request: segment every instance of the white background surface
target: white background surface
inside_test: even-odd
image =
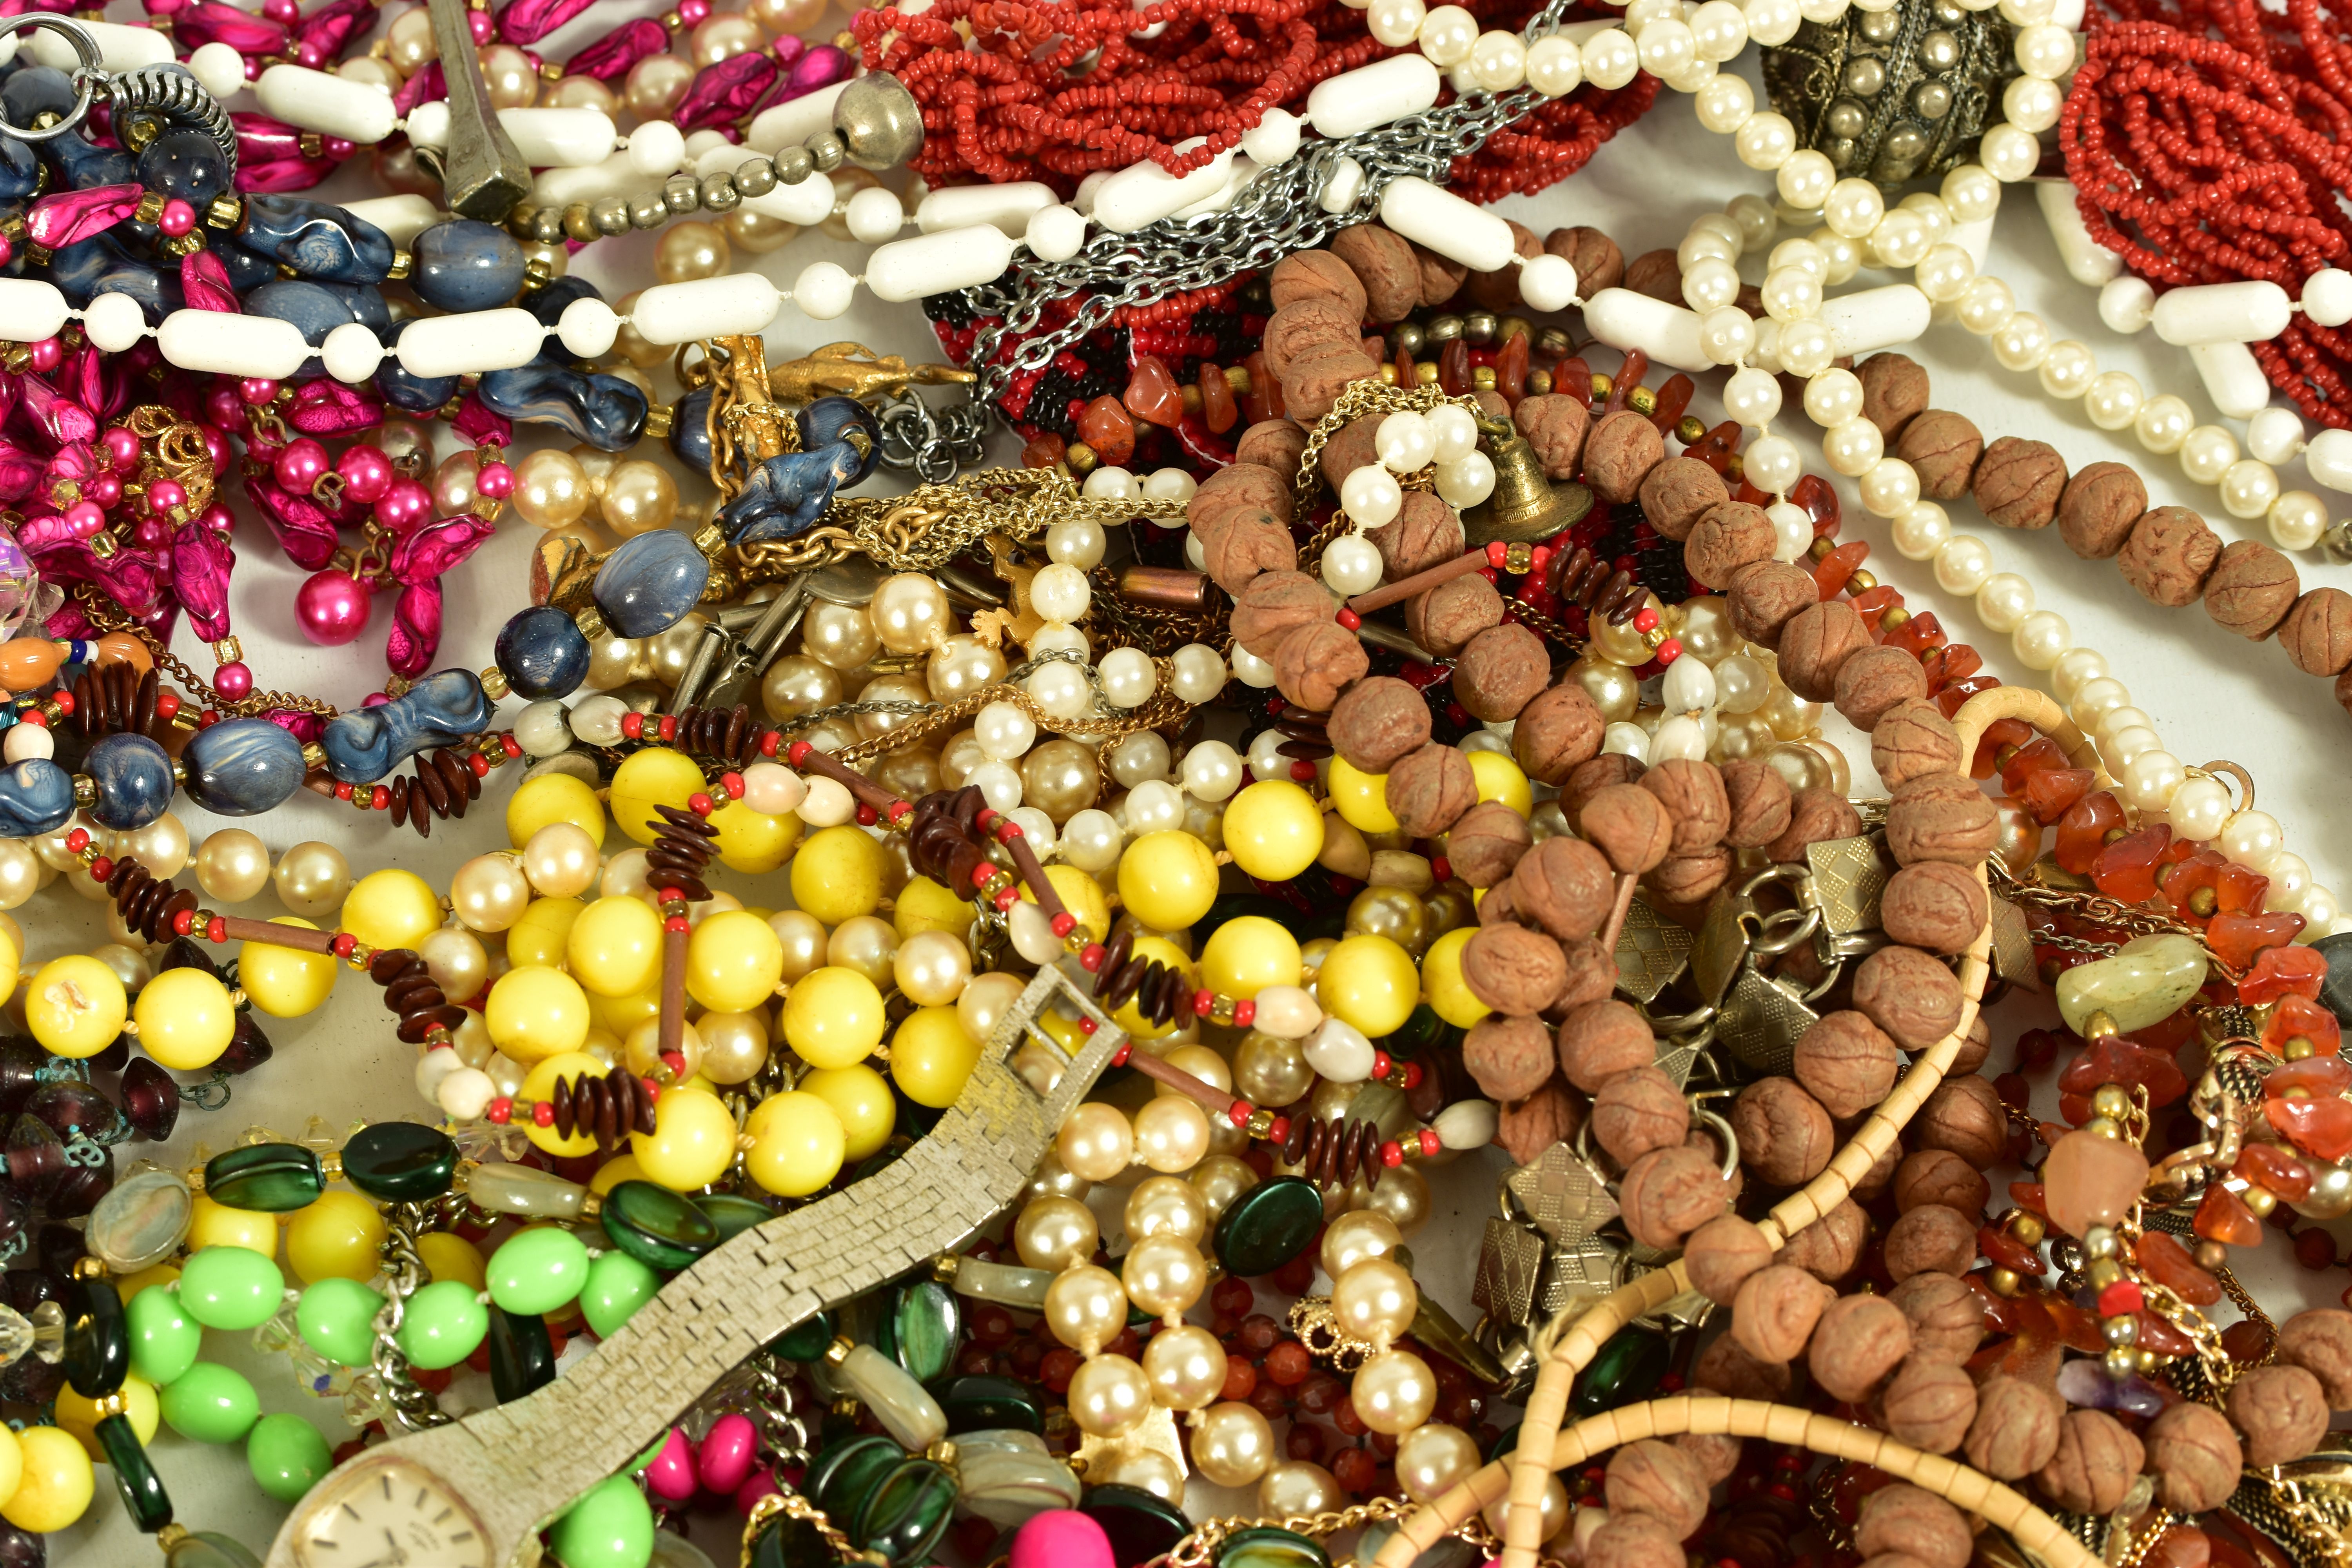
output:
[[[2278,649],[2223,634],[2198,608],[2166,612],[2143,602],[2107,563],[2077,561],[2055,534],[2002,535],[1963,501],[1952,507],[1956,528],[1990,540],[2001,564],[2032,580],[2041,605],[2064,614],[2079,643],[2101,648],[2184,763],[2231,758],[2255,774],[2261,799],[2324,883],[2352,893],[2352,858],[2340,818],[2352,727],[2324,681],[2301,675]],[[417,1114],[407,1048],[396,1044],[375,987],[348,972],[331,1003],[308,1019],[268,1022],[276,1058],[237,1084],[232,1105],[211,1116],[189,1108],[161,1159],[184,1165],[197,1139],[219,1150],[254,1122],[294,1137],[313,1111],[337,1125]],[[1769,181],[1738,165],[1727,142],[1698,127],[1686,97],[1662,90],[1656,109],[1564,184],[1499,208],[1541,234],[1571,223],[1601,226],[1631,256],[1678,243],[1693,217],[1743,192],[1769,193]],[[1948,326],[1906,350],[1933,373],[1934,405],[1967,413],[1987,435],[2030,435],[2052,442],[2074,467],[2109,458],[2140,468],[2154,503],[2196,508],[2225,540],[2267,535],[2221,513],[2215,493],[2180,479],[2176,463],[2090,426],[2078,405],[2053,406],[2032,378],[2000,371],[1982,342]],[[235,624],[258,682],[353,705],[380,684],[386,605],[359,643],[341,650],[311,647],[290,623],[290,598],[301,577],[240,500]],[[2096,320],[2094,292],[2066,278],[2029,192],[2012,190],[1997,223],[1990,268],[2013,285],[2020,305],[2094,347],[2103,367],[2131,369],[2148,390],[2181,393],[2205,421],[2215,417],[2183,350],[2113,337]],[[306,838],[337,843],[360,874],[391,864],[414,868],[441,889],[466,856],[507,847],[501,812],[520,769],[499,771],[466,822],[438,824],[430,842],[308,795],[249,826],[278,853]],[[164,1428],[151,1451],[188,1528],[226,1531],[265,1552],[280,1515],[248,1476],[241,1450],[186,1443]],[[528,556],[539,532],[509,512],[499,536],[449,579],[441,664],[481,668],[502,620],[526,603]],[[1492,1210],[1492,1184],[1465,1163],[1439,1176],[1439,1216],[1415,1243],[1423,1279],[1464,1317],[1480,1224]],[[787,311],[767,340],[772,362],[848,337],[919,362],[940,357],[916,307],[877,305],[862,293],[847,318],[817,324]],[[1914,611],[1935,609],[1954,639],[1974,643],[2004,680],[2030,678],[1968,608],[1937,594],[1927,565],[1900,560],[1843,480],[1848,538],[1873,542],[1869,568],[1904,591]],[[89,1521],[50,1541],[51,1562],[91,1568],[154,1562],[152,1546],[135,1536],[103,1469]],[[100,912],[58,882],[16,912],[29,934],[26,966],[105,941]],[[241,1366],[255,1381],[265,1410],[302,1413],[341,1441],[338,1408],[299,1392],[287,1364],[215,1330],[204,1354]],[[652,235],[602,241],[576,263],[613,298],[651,282]],[[2252,1277],[2267,1300],[2333,1304],[2343,1274],[2302,1275],[2274,1237]],[[767,258],[737,258],[786,284],[808,262],[832,258],[856,271],[866,247],[809,232]],[[541,52],[560,59],[625,16],[659,8],[608,2],[557,36]],[[1994,1071],[2008,1067],[2014,1037],[2046,1004],[2012,1001],[1996,1019]],[[785,879],[720,876],[719,883],[757,905],[786,904]],[[731,1520],[711,1518],[696,1533],[721,1564],[733,1562]],[[1813,471],[1824,471],[1815,433],[1790,400],[1789,426]],[[2305,588],[2352,575],[2308,555],[2298,560]],[[1715,424],[1720,376],[1704,381],[1693,411]],[[363,162],[327,195],[367,195]],[[212,660],[184,631],[174,649],[204,671]],[[224,825],[183,804],[194,838]],[[280,911],[268,893],[235,912],[266,917]],[[1614,369],[1614,357],[1595,346],[1594,368]],[[1853,743],[1860,794],[1867,747]],[[1013,460],[1018,442],[999,437],[1001,460]],[[1856,739],[1832,712],[1832,739]],[[2298,463],[2282,477],[2303,485]]]

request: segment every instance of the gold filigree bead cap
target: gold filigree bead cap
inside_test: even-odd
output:
[[[871,72],[849,82],[835,103],[833,124],[851,164],[876,173],[904,166],[921,151],[924,134],[919,109],[910,91],[897,77],[884,72]]]

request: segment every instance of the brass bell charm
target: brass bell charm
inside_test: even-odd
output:
[[[1490,542],[1533,543],[1550,540],[1581,521],[1592,508],[1591,490],[1580,484],[1550,482],[1530,444],[1507,421],[1481,417],[1477,423],[1492,456],[1496,475],[1495,488],[1487,499],[1462,512],[1467,548],[1478,549]]]

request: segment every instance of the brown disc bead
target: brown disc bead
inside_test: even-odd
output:
[[[1655,1040],[1650,1026],[1633,1006],[1611,998],[1571,1007],[1561,1023],[1555,1041],[1559,1062],[1569,1082],[1591,1094],[1617,1074],[1654,1064]]]
[[[1320,451],[1317,466],[1325,484],[1336,494],[1348,476],[1359,468],[1378,465],[1377,431],[1385,416],[1376,414],[1360,416],[1343,425],[1330,434]]]
[[[2301,595],[2278,627],[2280,644],[2298,668],[2306,674],[2325,678],[2336,676],[2352,665],[2352,595],[2334,587],[2323,587]]]
[[[1431,310],[1444,305],[1459,292],[1467,279],[1469,270],[1466,265],[1441,256],[1415,243],[1412,248],[1420,268],[1420,308]]]
[[[1227,595],[1238,595],[1263,573],[1296,571],[1297,564],[1297,549],[1288,528],[1268,511],[1258,510],[1227,514],[1216,532],[1201,535],[1202,569]]]
[[[1947,1150],[1980,1170],[1989,1170],[2007,1153],[2009,1129],[2006,1110],[1990,1082],[1979,1076],[1948,1079],[1931,1094],[1911,1125],[1912,1139],[1923,1148]]]
[[[1380,364],[1354,341],[1305,349],[1291,363],[1280,380],[1286,406],[1297,418],[1318,420],[1328,414],[1349,384],[1377,377]]]
[[[1234,463],[1263,467],[1283,476],[1295,476],[1305,452],[1308,432],[1288,417],[1278,417],[1256,422],[1245,429],[1236,444]]]
[[[1517,1164],[1531,1163],[1554,1144],[1574,1139],[1584,1115],[1584,1100],[1556,1077],[1549,1079],[1525,1100],[1500,1106],[1496,1141]]]
[[[1643,879],[1662,910],[1699,910],[1729,879],[1737,862],[1730,849],[1717,846],[1685,856],[1668,856]]]
[[[1331,622],[1334,609],[1332,597],[1318,580],[1301,572],[1266,572],[1255,578],[1238,595],[1228,623],[1234,640],[1257,658],[1272,661],[1283,642],[1297,629]]]
[[[1733,1333],[1727,1332],[1717,1336],[1693,1363],[1690,1377],[1693,1388],[1734,1398],[1779,1403],[1786,1396],[1793,1381],[1792,1368],[1788,1363],[1759,1360],[1741,1346]]]
[[[1421,266],[1409,241],[1377,223],[1360,223],[1341,230],[1330,241],[1331,251],[1353,270],[1367,294],[1367,313],[1373,321],[1387,323],[1401,321],[1419,304],[1422,289]]]
[[[1602,790],[1614,785],[1637,783],[1647,770],[1645,762],[1621,753],[1603,753],[1574,767],[1560,789],[1559,802],[1566,815],[1572,822],[1593,797]]]
[[[1654,795],[1669,816],[1672,835],[1669,850],[1672,855],[1691,855],[1720,844],[1729,822],[1729,805],[1721,774],[1714,765],[1702,760],[1669,759],[1648,770],[1635,786]]]
[[[1297,363],[1309,353],[1319,353],[1327,349],[1344,348],[1360,354],[1360,317],[1347,314],[1335,300],[1309,298],[1276,310],[1268,318],[1260,347],[1267,371],[1278,380],[1287,381]],[[1323,417],[1320,412],[1310,416],[1293,411],[1292,417],[1303,421]]]
[[[1622,287],[1669,304],[1679,306],[1683,303],[1680,281],[1681,268],[1675,250],[1661,247],[1630,258],[1626,265]],[[1590,293],[1580,289],[1580,293],[1590,299]]]
[[[1612,993],[1619,974],[1612,951],[1592,937],[1570,939],[1560,943],[1567,972],[1562,989],[1554,1007],[1562,1014],[1570,1009],[1606,999]]]
[[[1583,1551],[1584,1568],[1685,1568],[1686,1559],[1679,1536],[1657,1519],[1637,1514],[1621,1518],[1613,1513],[1587,1538]]]
[[[1615,242],[1596,227],[1579,226],[1554,229],[1545,238],[1545,250],[1570,262],[1577,278],[1577,295],[1589,299],[1601,290],[1622,286],[1625,274],[1625,258]]]

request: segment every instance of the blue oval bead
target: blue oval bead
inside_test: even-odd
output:
[[[87,189],[103,185],[133,183],[136,179],[136,162],[131,154],[117,148],[101,148],[77,132],[68,132],[41,143],[37,152],[63,179],[58,183],[67,188]]]
[[[551,425],[604,451],[618,452],[635,445],[642,435],[648,410],[646,395],[631,384],[609,375],[584,375],[565,368],[537,363],[485,374],[476,388],[484,405],[500,416],[516,421]]]
[[[138,154],[137,169],[141,184],[170,198],[182,199],[201,209],[229,188],[231,174],[219,144],[208,133],[189,126],[163,131]]]
[[[239,242],[311,279],[347,283],[381,283],[389,277],[395,251],[386,233],[337,205],[284,195],[247,195],[243,216],[235,237]]]
[[[829,395],[816,399],[795,414],[795,422],[804,451],[812,451],[835,441],[851,438],[853,429],[862,435],[863,457],[854,477],[843,479],[840,488],[851,488],[870,477],[880,462],[881,426],[878,418],[861,402],[845,395]]]
[[[519,242],[499,226],[470,219],[457,219],[430,226],[417,236],[413,246],[414,267],[410,285],[425,302],[450,312],[477,311],[505,306],[514,300],[524,279],[525,258]]]
[[[14,199],[30,195],[38,188],[39,174],[38,161],[30,146],[13,138],[0,136],[0,199]]]
[[[301,280],[282,280],[268,283],[244,296],[246,313],[281,320],[295,325],[311,348],[320,346],[328,333],[355,319],[350,305],[338,292],[320,284]],[[293,379],[310,379],[323,374],[321,363],[315,353],[305,361]]]
[[[655,636],[676,624],[698,604],[709,581],[709,563],[686,534],[666,530],[638,535],[624,542],[604,561],[591,592],[616,635],[631,638]]]
[[[0,108],[10,123],[32,128],[41,113],[55,113],[61,118],[71,110],[77,95],[68,74],[55,68],[26,64],[8,73],[0,87]]]
[[[228,720],[195,732],[184,752],[188,795],[199,806],[225,816],[248,816],[269,811],[291,797],[300,786],[306,772],[300,742],[288,731],[267,719],[248,717]]]
[[[672,453],[693,472],[707,475],[714,453],[709,425],[709,408],[712,394],[711,387],[702,386],[688,393],[675,405],[672,428],[669,439]]]
[[[95,785],[96,798],[89,811],[94,819],[111,831],[132,831],[153,823],[167,810],[174,792],[171,758],[160,744],[142,733],[121,732],[101,738],[89,748],[83,766]]]
[[[376,706],[341,714],[326,725],[321,736],[330,771],[340,783],[372,784],[384,777],[404,758],[436,747],[451,745],[488,727],[493,708],[478,678],[465,669],[448,669],[426,677],[400,697]]]
[[[495,660],[516,693],[531,700],[560,699],[576,690],[589,671],[591,646],[570,615],[551,605],[540,605],[519,612],[503,626],[495,644]]]
[[[73,788],[70,777],[50,759],[29,759],[0,770],[0,837],[28,837],[58,831],[70,819],[74,811]]]
[[[226,267],[232,287],[241,294],[276,279],[278,276],[276,264],[266,258],[234,243],[223,240],[215,242],[211,247]]]

